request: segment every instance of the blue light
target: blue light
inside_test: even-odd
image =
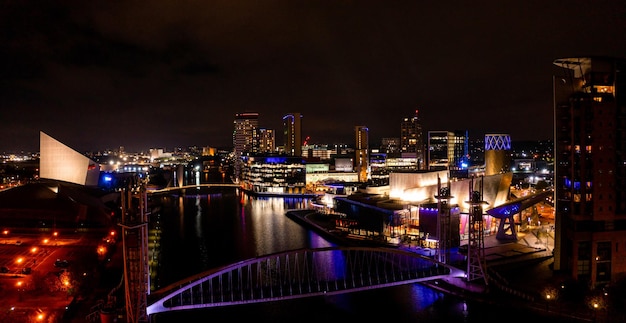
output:
[[[564,180],[564,184],[566,188],[570,188],[571,186],[571,180],[567,179],[566,177]]]
[[[107,174],[108,175],[104,175],[103,180],[106,182],[111,182],[112,180],[112,176]]]
[[[282,164],[286,162],[286,157],[267,157],[266,159],[266,163],[271,163]]]

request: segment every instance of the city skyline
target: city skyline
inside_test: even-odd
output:
[[[562,57],[591,56],[620,56],[626,53],[626,8],[617,1],[602,2],[574,1],[565,6],[541,1],[512,3],[461,3],[454,7],[439,3],[398,2],[393,4],[370,1],[351,3],[297,1],[253,2],[152,2],[149,7],[137,2],[112,3],[40,3],[28,2],[6,3],[0,16],[5,32],[0,34],[1,81],[0,94],[0,152],[38,151],[40,130],[80,151],[112,149],[122,146],[128,151],[195,146],[227,147],[232,145],[232,124],[235,113],[259,112],[259,126],[280,132],[282,117],[292,111],[302,112],[302,137],[313,143],[353,143],[354,125],[368,126],[371,144],[385,138],[400,137],[400,122],[419,108],[423,132],[467,130],[472,140],[490,133],[507,133],[514,141],[551,139],[553,135],[552,77],[560,72],[551,62]]]

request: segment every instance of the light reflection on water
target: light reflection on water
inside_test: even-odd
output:
[[[159,198],[160,210],[152,217],[160,219],[160,243],[159,262],[152,267],[153,287],[158,288],[207,270],[258,256],[295,249],[328,247],[335,246],[314,232],[299,225],[284,214],[288,209],[308,208],[308,199],[254,198],[243,195],[234,189],[224,189],[220,194],[181,194],[178,198],[164,197]],[[469,303],[418,284],[408,284],[399,286],[352,293],[264,303],[233,306],[160,314],[153,317],[153,322],[240,321],[251,317],[260,322],[284,322],[355,321],[370,321],[374,318],[383,318],[387,321],[401,322],[502,322],[504,317],[532,318],[531,314],[514,314],[479,304]],[[345,260],[341,255],[329,253],[318,261],[333,263],[336,273],[340,273]]]

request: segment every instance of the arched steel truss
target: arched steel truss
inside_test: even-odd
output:
[[[314,249],[301,249],[283,252],[247,260],[196,275],[155,292],[149,296],[148,315],[162,312],[272,301],[315,296],[337,294],[392,286],[430,280],[445,277],[463,277],[465,272],[427,257],[412,252],[391,248],[361,247],[330,247]]]

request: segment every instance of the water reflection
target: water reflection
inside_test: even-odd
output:
[[[162,258],[160,263],[154,263],[151,270],[156,273],[158,284],[152,284],[157,288],[203,271],[250,258],[283,251],[308,247],[313,248],[332,246],[329,242],[286,217],[285,212],[291,209],[309,208],[309,199],[287,198],[257,198],[248,196],[234,188],[220,188],[199,190],[191,189],[181,190],[173,193],[177,198],[166,196],[154,196],[152,202],[154,209],[159,210],[151,217],[160,218],[163,223],[163,243],[161,248]],[[160,251],[153,250],[155,254]]]

